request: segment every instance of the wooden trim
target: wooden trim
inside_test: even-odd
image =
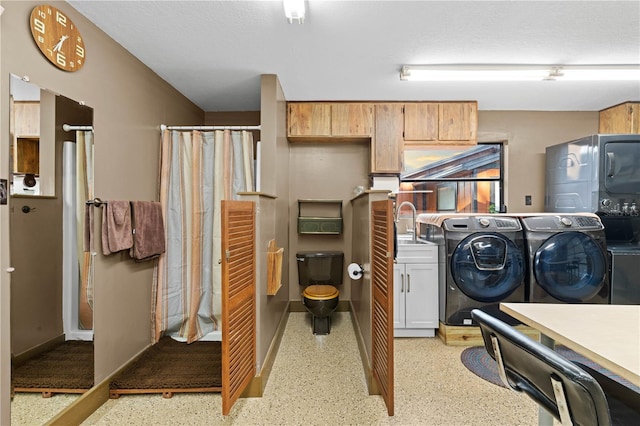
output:
[[[65,335],[60,335],[56,337],[29,349],[19,354],[12,357],[12,365],[15,367],[23,364],[27,361],[51,350],[61,344],[65,342]]]
[[[103,404],[109,399],[109,387],[111,379],[118,373],[116,372],[86,392],[70,405],[60,412],[46,423],[47,426],[56,426],[79,425],[85,420]]]
[[[477,326],[457,326],[447,325],[440,322],[437,334],[440,339],[448,346],[483,346],[484,342],[480,328]],[[513,327],[520,332],[539,342],[540,332],[530,327],[523,325]]]

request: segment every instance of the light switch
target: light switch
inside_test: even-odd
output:
[[[532,199],[531,195],[525,195],[525,205],[532,205]]]

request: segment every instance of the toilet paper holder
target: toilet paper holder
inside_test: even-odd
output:
[[[356,263],[352,263],[350,264],[349,264],[347,269],[348,271],[349,277],[353,280],[358,280],[363,277],[364,271],[362,265]]]

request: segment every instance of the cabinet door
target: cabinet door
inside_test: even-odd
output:
[[[302,102],[300,103],[289,103],[288,118],[288,136],[315,137],[327,137],[331,135],[331,103]]]
[[[406,328],[438,328],[438,266],[435,262],[434,264],[406,264],[405,267],[406,274],[405,279],[405,314]]]
[[[341,137],[371,137],[373,117],[373,108],[372,104],[358,103],[335,103],[331,105],[331,132],[332,136]]]
[[[438,103],[410,103],[404,105],[404,141],[434,141],[438,139]]]
[[[453,102],[451,103],[439,103],[439,133],[438,137],[439,141],[460,144],[477,144],[477,103],[473,102]]]
[[[372,158],[371,173],[400,173],[402,169],[402,154],[404,149],[402,136],[404,124],[402,109],[402,104],[391,103],[389,104],[375,104],[375,130],[372,139]]]
[[[40,133],[40,101],[14,101],[14,133],[15,137],[39,137]]]
[[[599,115],[599,133],[640,133],[640,103],[626,103],[614,106],[601,111]]]
[[[394,328],[405,328],[405,264],[394,264],[394,279],[393,283],[394,287]]]

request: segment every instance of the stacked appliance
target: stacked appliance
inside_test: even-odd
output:
[[[500,215],[418,215],[417,223],[420,238],[439,245],[439,310],[440,322],[447,325],[472,325],[471,311],[479,307],[511,324],[517,324],[516,320],[500,311],[499,302],[525,302],[525,288],[526,266],[522,225],[517,218]]]
[[[609,303],[610,291],[608,275],[608,266],[604,228],[599,218],[594,214],[556,215],[552,213],[521,217],[525,235],[528,266],[528,301],[534,303]]]
[[[620,304],[640,304],[640,282],[634,275],[633,267],[640,258],[640,161],[640,134],[597,134],[546,148],[546,181],[545,212],[567,213],[588,212],[597,214],[603,224],[608,255],[611,303]]]

